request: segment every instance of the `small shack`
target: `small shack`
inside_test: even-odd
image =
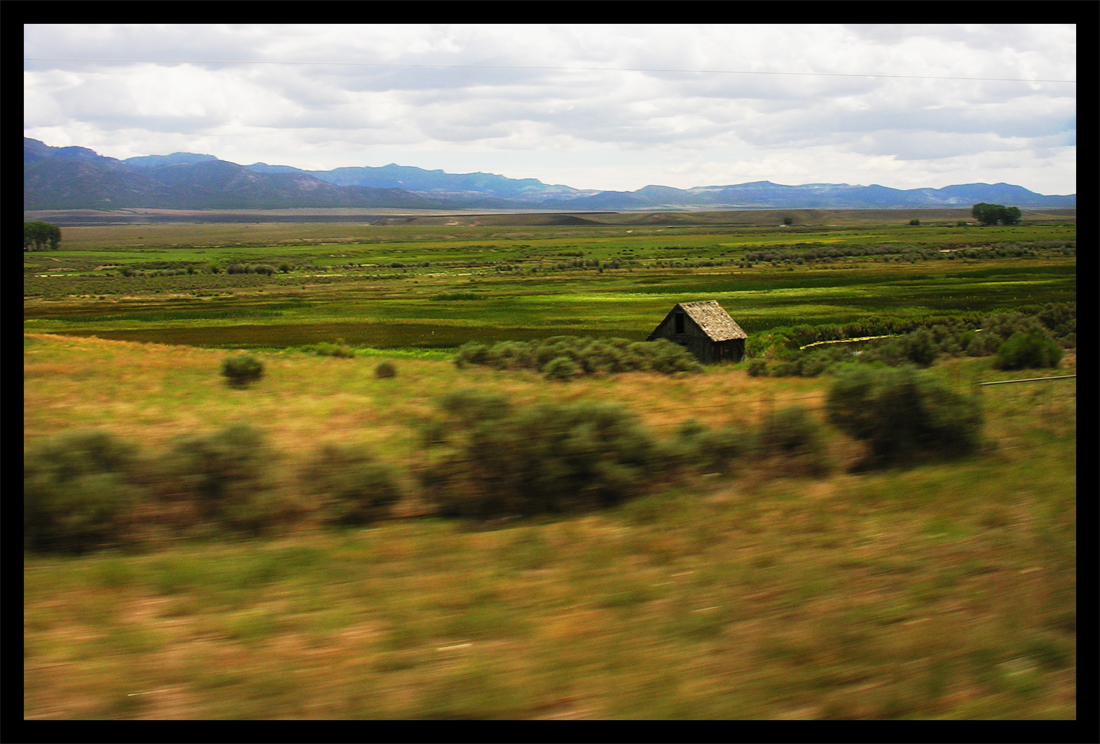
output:
[[[739,362],[744,358],[747,335],[715,300],[678,303],[648,337],[647,342],[663,338],[685,347],[704,364],[724,361]]]

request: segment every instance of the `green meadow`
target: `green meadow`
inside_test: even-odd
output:
[[[871,315],[906,317],[938,316],[1075,300],[1075,224],[1065,221],[986,228],[930,224],[817,225],[724,227],[697,217],[697,224],[594,226],[592,216],[573,226],[483,225],[194,225],[191,234],[178,225],[66,228],[62,251],[25,254],[24,330],[229,348],[283,348],[344,338],[351,345],[373,348],[452,349],[468,341],[526,339],[562,335],[613,335],[642,340],[677,301],[716,298],[750,335],[786,325],[853,322]],[[799,255],[822,249],[881,250],[880,254],[802,259]],[[258,265],[286,268],[271,275],[225,272],[228,267]],[[999,246],[1024,246],[1029,255],[997,256]],[[771,260],[746,260],[772,250]]]
[[[103,431],[133,446],[150,468],[167,461],[178,439],[247,423],[265,438],[264,473],[278,499],[310,515],[309,466],[327,444],[370,452],[392,470],[400,497],[388,518],[369,524],[336,528],[305,517],[257,534],[201,529],[175,535],[135,520],[135,540],[81,554],[24,551],[24,719],[442,718],[1076,719],[1076,378],[980,387],[979,382],[1076,374],[1076,349],[1068,348],[1056,369],[997,370],[992,356],[942,356],[923,373],[953,391],[978,398],[984,422],[978,451],[954,460],[861,471],[866,446],[831,425],[826,411],[831,377],[752,377],[747,363],[706,367],[700,374],[602,373],[557,383],[529,370],[454,365],[452,353],[466,342],[526,341],[564,335],[644,339],[676,302],[716,298],[753,338],[788,326],[958,317],[1076,302],[1076,235],[1073,215],[1033,213],[1018,227],[959,226],[967,211],[909,213],[798,211],[653,215],[447,215],[378,218],[369,223],[161,224],[63,228],[62,250],[24,254],[24,452],[75,431]],[[434,457],[424,440],[450,393],[470,390],[501,395],[517,407],[595,403],[622,406],[656,442],[669,442],[691,426],[754,432],[787,407],[801,408],[819,436],[815,468],[763,456],[676,472],[652,465],[643,494],[602,510],[483,520],[444,518],[425,495],[422,475]],[[248,349],[265,365],[263,378],[247,388],[229,388],[218,371],[229,350]],[[314,354],[315,345],[341,339],[352,352],[347,358]],[[227,273],[230,266],[274,266],[275,273]],[[394,377],[377,376],[380,361],[393,362]]]

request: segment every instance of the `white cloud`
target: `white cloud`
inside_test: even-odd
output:
[[[316,169],[395,162],[460,172],[483,170],[588,188],[631,190],[653,183],[682,187],[766,179],[785,183],[874,181],[902,188],[979,181],[1009,181],[1045,193],[1075,193],[1076,85],[961,80],[629,71],[625,68],[895,75],[899,76],[1076,79],[1076,27],[1072,26],[241,26],[24,26],[26,58],[138,59],[144,62],[29,62],[24,64],[24,131],[48,144],[78,144],[118,158],[184,149],[244,163],[262,161]],[[358,65],[281,64],[318,61],[365,63]],[[379,62],[423,66],[385,67]]]

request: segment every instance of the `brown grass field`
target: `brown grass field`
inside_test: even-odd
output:
[[[259,539],[223,537],[166,542],[75,557],[24,555],[24,719],[367,718],[979,718],[1076,719],[1076,380],[983,388],[986,444],[978,455],[954,462],[861,474],[848,472],[862,445],[827,429],[828,475],[808,478],[768,464],[668,483],[641,499],[601,513],[482,524],[432,518],[416,498],[417,424],[433,415],[440,395],[463,387],[504,392],[517,402],[593,399],[626,404],[660,437],[687,419],[753,425],[766,410],[797,403],[820,415],[827,379],[751,378],[741,366],[710,368],[702,375],[673,377],[640,373],[557,384],[535,375],[396,356],[397,377],[378,380],[372,371],[382,357],[326,358],[297,353],[261,353],[267,373],[252,389],[231,391],[217,374],[225,351],[42,334],[24,334],[24,446],[72,429],[106,429],[156,454],[179,434],[247,421],[263,429],[280,458],[271,464],[284,489],[297,489],[296,469],[324,442],[355,442],[381,454],[401,471],[408,494],[394,518],[363,529],[336,531],[304,525]],[[963,391],[979,380],[1012,379],[983,358],[938,363],[933,372]],[[1073,374],[1077,357],[1070,353],[1059,370],[1040,374]]]

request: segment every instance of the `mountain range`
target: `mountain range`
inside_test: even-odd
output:
[[[149,208],[174,209],[398,208],[403,209],[538,209],[561,211],[604,211],[712,209],[774,209],[781,208],[854,209],[968,207],[980,201],[1029,208],[1076,208],[1076,195],[1045,196],[1015,185],[981,183],[903,190],[876,185],[866,186],[835,184],[780,185],[768,181],[684,189],[652,185],[631,192],[587,190],[485,173],[453,174],[394,164],[381,167],[342,167],[322,172],[262,163],[239,165],[208,155],[189,153],[143,156],[118,160],[82,147],[53,147],[24,137],[24,210]]]

